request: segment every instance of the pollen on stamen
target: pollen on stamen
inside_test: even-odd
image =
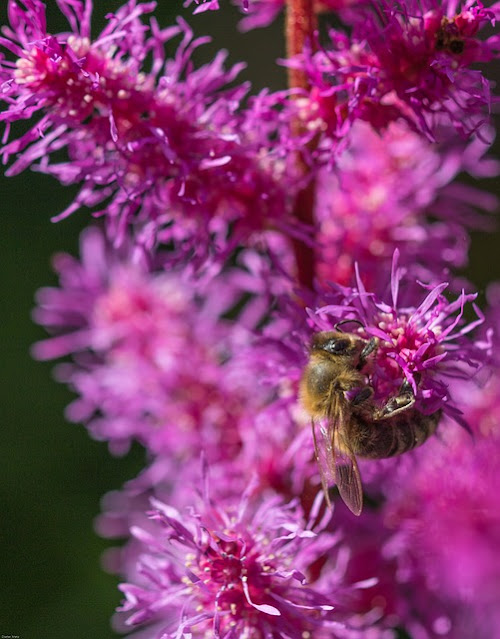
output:
[[[294,518],[294,513],[300,513],[298,506],[283,505],[281,501],[269,495],[260,504],[261,496],[255,495],[256,502],[246,503],[244,510],[236,503],[227,513],[211,501],[208,514],[186,512],[181,516],[157,500],[152,501],[159,510],[150,515],[162,526],[161,537],[171,540],[168,552],[163,557],[156,546],[151,554],[146,547],[140,555],[148,569],[139,571],[142,581],[141,585],[123,584],[121,588],[127,598],[120,610],[130,614],[129,625],[146,621],[154,609],[156,622],[164,621],[163,633],[175,635],[177,629],[189,627],[194,636],[201,637],[216,624],[220,638],[278,636],[307,638],[313,628],[328,632],[331,639],[351,639],[351,633],[338,635],[337,630],[342,624],[334,610],[330,588],[327,593],[316,592],[312,586],[303,584],[296,576],[307,572],[307,565],[316,558],[315,543]],[[180,595],[177,585],[182,579],[182,555],[193,544],[197,545],[199,569],[210,568],[210,574],[203,582],[193,581],[189,594],[183,588]],[[260,543],[262,537],[274,540],[281,553],[272,553]],[[225,526],[226,534],[220,539],[221,521],[234,521],[234,527]],[[325,540],[320,541],[320,553],[325,552]],[[293,563],[303,557],[306,564]],[[162,517],[162,510],[166,508],[169,516]],[[286,512],[292,517],[287,520],[283,516]],[[170,602],[164,610],[162,602]],[[338,543],[332,536],[331,544]],[[265,569],[272,565],[272,572]],[[169,592],[177,592],[173,598]]]
[[[85,55],[89,52],[91,45],[90,40],[86,37],[82,37],[74,35],[69,35],[67,41],[68,46],[70,47],[77,56],[81,57]]]
[[[341,293],[332,296],[333,306],[326,305],[315,312],[321,316],[328,317],[330,308],[335,311],[331,321],[332,330],[339,320],[352,319],[357,321],[363,326],[356,332],[365,339],[377,338],[377,347],[371,359],[370,382],[373,388],[375,401],[384,402],[396,393],[406,379],[411,384],[415,395],[416,409],[427,415],[441,409],[462,424],[460,410],[453,402],[450,391],[450,379],[456,378],[474,380],[482,368],[490,364],[492,346],[489,339],[475,341],[471,339],[471,331],[485,320],[475,304],[476,294],[462,293],[451,303],[443,294],[449,284],[445,283],[434,286],[419,285],[415,289],[399,286],[406,278],[404,272],[398,269],[399,252],[395,251],[393,261],[391,287],[392,301],[387,294],[381,296],[365,291],[359,272],[358,277],[359,288],[343,288]],[[477,317],[469,323],[464,317],[464,305],[470,304]],[[342,312],[342,298],[347,309]],[[404,294],[405,304],[400,302]]]

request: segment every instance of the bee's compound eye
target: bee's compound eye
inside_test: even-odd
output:
[[[451,41],[449,46],[450,50],[453,54],[459,54],[463,53],[464,49],[465,46],[463,41],[458,39]]]
[[[344,354],[348,351],[349,347],[349,341],[345,339],[338,339],[337,338],[328,340],[322,347],[324,350],[333,354]]]

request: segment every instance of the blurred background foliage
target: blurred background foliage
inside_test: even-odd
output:
[[[1,243],[3,293],[2,300],[2,428],[0,470],[0,635],[18,635],[23,639],[79,639],[116,637],[108,621],[120,599],[116,578],[101,570],[99,557],[111,543],[96,536],[92,523],[99,511],[99,501],[106,491],[120,488],[125,481],[135,476],[143,466],[144,456],[139,446],[135,446],[126,458],[116,459],[109,455],[106,444],[92,441],[83,427],[66,423],[63,415],[65,407],[72,399],[71,393],[52,379],[53,364],[32,361],[29,350],[32,343],[44,337],[43,331],[32,323],[30,316],[35,291],[42,286],[55,285],[56,279],[50,267],[50,257],[59,250],[77,254],[79,232],[92,221],[84,210],[54,225],[49,218],[63,209],[72,198],[71,189],[61,187],[51,178],[32,172],[26,172],[14,178],[0,177],[3,225]],[[199,50],[195,56],[200,64],[222,47],[230,51],[229,61],[249,60],[249,67],[241,77],[251,80],[255,90],[269,85],[276,90],[285,86],[284,70],[273,63],[275,59],[284,55],[283,24],[279,20],[269,29],[242,35],[237,29],[238,12],[223,1],[221,11],[192,16],[192,9],[182,9],[180,0],[161,2],[155,14],[160,24],[165,26],[173,22],[177,14],[183,15],[198,33],[212,35],[213,43]],[[487,283],[500,277],[499,234],[477,233],[473,239],[468,275],[477,285],[483,297]],[[95,3],[94,34],[98,33],[104,23],[103,16],[122,4],[116,0]],[[56,32],[67,29],[53,0],[47,0],[49,30]],[[0,6],[0,24],[6,24],[6,0]],[[499,182],[490,180],[484,187],[500,192]]]

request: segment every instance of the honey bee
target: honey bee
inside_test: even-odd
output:
[[[356,516],[362,512],[363,495],[360,475],[356,456],[372,459],[386,458],[401,454],[421,445],[434,433],[441,416],[441,410],[427,416],[415,409],[415,395],[409,382],[405,380],[398,392],[379,408],[372,399],[374,389],[366,382],[367,376],[362,373],[379,344],[376,338],[366,340],[356,335],[335,330],[316,333],[313,338],[309,362],[304,371],[300,385],[300,396],[302,404],[311,417],[316,458],[327,503],[331,506],[327,487],[335,483],[344,502]]]
[[[435,46],[437,51],[444,51],[456,55],[462,54],[465,48],[465,42],[461,37],[458,29],[452,20],[445,17],[443,17],[441,25],[436,34],[436,41]]]

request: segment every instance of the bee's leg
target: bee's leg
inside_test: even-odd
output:
[[[368,399],[373,396],[374,392],[372,386],[365,386],[358,391],[351,400],[351,405],[359,405],[363,403]]]
[[[411,384],[406,378],[403,382],[397,395],[389,399],[381,409],[375,413],[374,418],[380,420],[391,417],[410,408],[415,402],[415,396]]]
[[[360,354],[359,359],[357,366],[356,365],[357,370],[362,370],[364,367],[368,358],[374,351],[377,347],[379,341],[375,338],[371,338],[366,344],[362,350]]]

